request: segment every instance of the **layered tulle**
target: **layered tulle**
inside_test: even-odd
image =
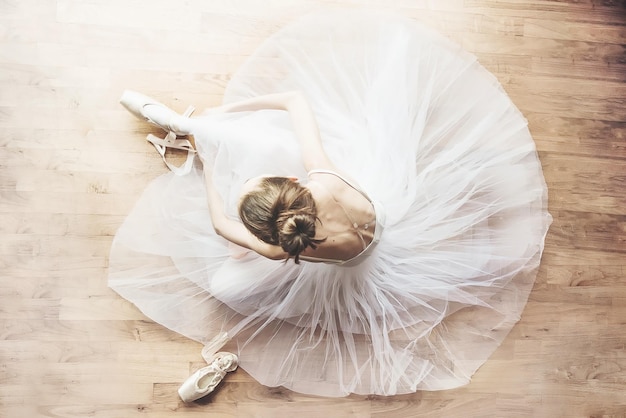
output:
[[[419,390],[439,390],[465,385],[518,321],[533,284],[550,220],[542,171],[525,120],[501,88],[496,79],[460,48],[408,19],[367,14],[337,13],[310,16],[294,23],[267,40],[230,81],[225,98],[228,102],[268,93],[302,90],[313,106],[325,148],[332,160],[385,209],[385,229],[377,248],[365,262],[355,267],[272,261],[232,245],[214,233],[208,213],[200,162],[188,176],[163,175],[150,185],[115,237],[110,260],[110,285],[155,321],[194,340],[239,354],[242,367],[261,383],[324,396],[343,396],[350,393],[391,395]],[[307,180],[287,113],[278,110],[215,115],[194,120],[194,133],[200,154],[211,161],[217,187],[226,200],[226,211],[235,217],[241,183],[258,174],[295,175]]]

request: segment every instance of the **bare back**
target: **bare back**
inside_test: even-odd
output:
[[[326,238],[326,240],[315,249],[309,248],[303,252],[301,256],[304,260],[326,262],[350,260],[363,252],[373,240],[376,226],[376,215],[374,207],[368,196],[354,184],[342,176],[332,171],[324,170],[312,170],[309,174],[310,181],[306,186],[312,192],[317,207],[319,222],[316,228],[316,238]]]

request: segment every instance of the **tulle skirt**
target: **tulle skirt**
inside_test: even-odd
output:
[[[110,286],[159,324],[207,345],[209,350],[231,350],[240,356],[241,366],[264,386],[283,386],[302,393],[341,397],[351,393],[391,395],[422,390],[439,390],[463,386],[496,349],[520,317],[535,278],[551,218],[547,210],[547,191],[537,154],[525,120],[493,76],[469,54],[436,33],[402,17],[347,12],[308,16],[291,24],[264,42],[232,78],[225,95],[226,102],[282,91],[300,90],[308,97],[318,121],[323,144],[333,162],[385,208],[385,227],[377,248],[365,262],[353,267],[269,260],[228,243],[214,232],[208,211],[200,161],[185,177],[166,173],[151,183],[116,235],[110,256]],[[228,213],[235,217],[240,187],[248,178],[261,174],[306,176],[287,113],[269,110],[205,116],[194,120],[194,134],[199,152],[209,163]]]

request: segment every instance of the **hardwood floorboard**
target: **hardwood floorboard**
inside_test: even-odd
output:
[[[518,0],[465,0],[464,5],[470,9],[478,8],[496,15],[502,14],[512,16],[528,18],[539,17],[557,21],[576,22],[591,22],[609,25],[624,25],[624,18],[626,14],[626,6],[622,0],[613,1],[591,0],[575,1],[577,0],[555,1],[536,0],[532,1]]]
[[[626,34],[626,2],[622,0],[393,0],[211,0],[131,2],[124,0],[0,0],[0,233],[0,417],[74,417],[321,417],[626,417]],[[108,258],[113,236],[149,182],[166,171],[161,160],[144,137],[159,130],[137,122],[117,102],[126,87],[142,91],[182,112],[191,103],[199,110],[219,104],[229,79],[261,42],[291,20],[308,12],[341,8],[393,10],[428,25],[469,50],[497,78],[527,119],[548,183],[550,210],[554,218],[536,282],[520,321],[468,385],[452,390],[387,397],[351,395],[345,398],[314,397],[260,385],[242,369],[230,374],[214,394],[196,403],[183,404],[175,391],[187,376],[204,365],[199,344],[156,324],[107,286]]]
[[[560,246],[578,248],[582,249],[611,250],[617,252],[626,253],[626,215],[615,215],[563,210],[556,212],[555,220],[552,226],[551,243]],[[575,223],[578,227],[576,229],[572,227]]]
[[[538,150],[548,155],[553,154],[577,156],[592,156],[598,158],[607,158],[621,160],[626,159],[626,121],[616,122],[573,118],[569,117],[556,117],[552,115],[530,112],[525,114],[529,122],[529,127],[537,142]]]

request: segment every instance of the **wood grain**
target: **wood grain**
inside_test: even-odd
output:
[[[131,2],[124,0],[0,0],[0,329],[0,417],[320,417],[626,417],[626,89],[626,5],[625,1],[581,0],[406,0],[357,2],[345,0],[206,0]],[[311,11],[338,8],[393,9],[434,28],[477,55],[480,62],[495,75],[528,120],[543,165],[554,218],[537,280],[521,319],[498,350],[465,387],[443,392],[422,392],[394,397],[352,396],[337,399],[308,396],[258,384],[243,369],[231,374],[214,394],[196,403],[183,404],[175,392],[183,380],[203,364],[199,345],[157,325],[107,287],[108,254],[114,234],[146,185],[166,169],[143,137],[154,130],[133,120],[117,102],[125,87],[143,91],[183,111],[190,102],[200,108],[217,104],[232,74],[264,39],[294,18]]]

